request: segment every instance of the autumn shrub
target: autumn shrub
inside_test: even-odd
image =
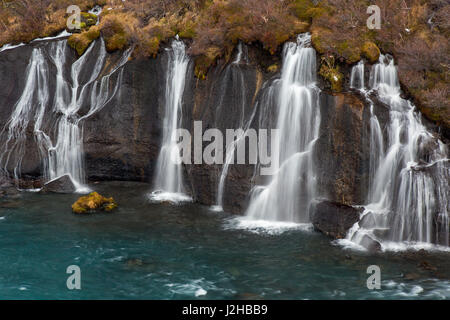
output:
[[[74,4],[79,6],[81,10],[85,11],[98,4],[103,6],[107,0],[26,0],[3,0],[0,4],[0,46],[9,43],[16,44],[22,42],[28,42],[39,37],[46,37],[55,35],[66,28],[66,20],[67,16],[66,11],[67,7]]]
[[[313,46],[320,54],[333,55],[338,63],[345,63],[352,64],[364,57],[371,63],[376,62],[379,51],[393,54],[398,64],[398,71],[400,80],[404,87],[413,98],[425,115],[430,119],[441,122],[450,127],[448,85],[449,69],[449,21],[450,5],[449,1],[439,0],[407,0],[401,1],[381,0],[375,1],[381,10],[381,29],[371,30],[367,28],[366,23],[369,16],[366,11],[368,6],[375,3],[363,0],[321,0],[315,9],[319,14],[312,17],[311,28]],[[321,70],[324,77],[330,74],[328,66],[324,66]]]
[[[128,47],[136,41],[136,28],[138,25],[138,21],[136,17],[131,13],[119,12],[115,12],[103,16],[100,26],[101,33],[105,41],[105,46],[108,51],[122,50]]]
[[[77,52],[79,56],[81,56],[87,48],[95,39],[99,38],[100,34],[100,28],[97,26],[93,26],[88,30],[81,33],[76,33],[72,35],[68,38],[68,43],[70,47],[74,48]]]
[[[102,35],[108,51],[122,50],[133,45],[133,57],[156,57],[162,45],[178,34],[180,38],[189,39],[189,53],[195,61],[195,73],[198,78],[206,78],[210,67],[220,59],[227,61],[238,43],[256,44],[274,55],[279,53],[283,43],[294,38],[299,33],[307,31],[311,33],[313,46],[322,57],[318,72],[329,82],[332,91],[342,90],[344,64],[352,65],[364,57],[369,63],[376,63],[380,52],[393,54],[398,65],[399,78],[403,86],[428,118],[444,123],[450,123],[448,94],[449,68],[449,32],[450,4],[448,0],[376,0],[262,0],[52,0],[1,0],[0,5],[0,46],[6,43],[28,42],[35,38],[53,35],[63,30],[66,25],[66,8],[73,4],[77,5],[85,12],[97,4],[104,5],[99,25],[94,27],[96,21],[92,16],[84,14],[82,18],[84,29],[69,38],[69,45],[81,55],[93,40]],[[371,30],[367,28],[367,6],[377,4],[381,10],[381,30]],[[274,72],[278,69],[267,65],[263,68],[268,72]]]
[[[229,57],[235,45],[240,41],[247,43],[259,42],[267,50],[272,54],[276,53],[281,44],[298,34],[307,30],[308,23],[300,20],[295,15],[294,10],[289,10],[291,1],[255,0],[220,0],[211,2],[199,17],[196,30],[196,34],[189,53],[199,57],[196,60],[196,76],[204,75],[211,64],[219,57]]]

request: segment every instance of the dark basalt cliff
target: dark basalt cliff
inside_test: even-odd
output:
[[[133,180],[151,183],[160,146],[164,102],[165,78],[167,66],[167,54],[163,51],[156,59],[129,60],[125,65],[119,92],[103,109],[83,121],[85,165],[88,180]],[[347,205],[362,204],[367,193],[369,157],[369,106],[361,96],[351,92],[332,94],[322,91],[320,95],[321,126],[315,152],[319,191],[321,196],[331,201]],[[266,85],[278,77],[277,73],[263,72],[254,57],[258,56],[257,48],[248,47],[248,59],[236,64],[221,62],[211,69],[206,80],[199,80],[194,76],[193,63],[189,64],[184,94],[182,126],[192,132],[194,121],[201,120],[203,128],[236,129],[249,120],[261,97]],[[0,127],[3,128],[10,117],[15,103],[23,90],[27,66],[33,46],[28,45],[0,53]],[[197,202],[210,205],[215,203],[218,184],[222,165],[195,165],[184,165],[186,184]],[[254,170],[253,165],[231,165],[226,179],[224,197],[224,207],[227,212],[243,213],[246,207]],[[22,178],[27,179],[39,179],[42,170],[31,121],[27,133],[26,154],[22,162]],[[381,105],[376,111],[381,122],[386,123],[387,109]],[[258,121],[251,122],[251,127],[258,129]],[[116,52],[107,59],[115,59]],[[93,66],[96,61],[86,61]],[[74,52],[70,59],[76,60]],[[257,109],[255,119],[260,116]]]

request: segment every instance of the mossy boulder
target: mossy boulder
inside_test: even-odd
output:
[[[127,48],[133,41],[132,39],[135,35],[137,31],[134,29],[137,24],[136,18],[131,15],[123,14],[109,14],[103,18],[101,25],[101,32],[103,37],[105,41],[105,45],[108,52],[112,52],[118,50],[123,50]]]
[[[90,213],[100,211],[104,211],[108,212],[111,211],[117,207],[116,203],[112,197],[108,198],[102,196],[96,192],[93,192],[88,195],[80,197],[72,206],[72,211],[79,214]]]
[[[81,22],[82,26],[84,23],[84,28],[96,25],[98,19],[97,15],[96,15],[92,13],[82,12],[80,13],[81,17]],[[83,29],[83,26],[82,27]]]
[[[376,44],[372,42],[368,41],[364,43],[364,44],[362,47],[362,54],[367,58],[370,63],[376,63],[378,60],[381,53],[380,54],[380,50]]]
[[[87,31],[84,31],[84,32],[71,35],[68,39],[68,45],[77,51],[78,55],[81,56],[85,51],[90,44],[96,39],[100,37],[100,31],[98,26],[94,26]]]

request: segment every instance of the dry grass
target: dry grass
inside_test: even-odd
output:
[[[381,30],[369,30],[366,26],[366,20],[369,16],[366,12],[367,7],[372,1],[358,0],[322,0],[316,8],[316,13],[312,20],[311,30],[313,37],[313,44],[320,53],[334,56],[338,62],[352,64],[364,57],[373,63],[378,50],[374,45],[383,51],[394,55],[398,64],[399,77],[403,85],[427,117],[441,123],[450,129],[450,118],[449,75],[450,59],[449,32],[450,2],[446,0],[404,0],[400,1],[384,0],[379,0],[375,3],[381,8]]]
[[[0,3],[0,46],[7,43],[11,43],[16,44],[22,42],[28,42],[36,38],[43,37],[52,36],[65,29],[66,25],[66,10],[69,5],[75,4],[79,6],[81,10],[85,11],[97,4],[105,4],[106,0],[49,0],[2,0]]]
[[[134,57],[155,57],[159,52],[161,43],[166,42],[176,34],[191,41],[189,52],[196,60],[195,72],[198,78],[205,78],[210,67],[220,58],[228,59],[238,41],[249,43],[258,43],[272,54],[278,54],[282,44],[299,33],[308,30],[312,33],[312,42],[317,51],[327,59],[332,55],[335,65],[321,68],[321,74],[329,80],[333,90],[340,90],[340,84],[331,82],[337,76],[340,80],[339,65],[344,63],[352,64],[364,57],[372,63],[376,60],[380,50],[394,55],[398,63],[401,82],[428,117],[436,121],[446,123],[450,128],[449,105],[449,32],[450,4],[448,0],[379,0],[375,3],[381,7],[382,30],[369,30],[366,26],[367,8],[374,1],[364,0],[320,0],[317,5],[311,0],[128,0],[124,2],[120,0],[0,0],[0,44],[26,42],[38,37],[51,36],[65,28],[67,5],[76,4],[84,11],[97,4],[104,5],[99,26],[88,28],[70,38],[69,43],[81,55],[93,40],[101,34],[109,51],[119,50],[135,45]]]

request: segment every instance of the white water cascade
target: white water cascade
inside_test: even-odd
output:
[[[347,239],[366,248],[378,242],[382,249],[394,249],[410,245],[437,244],[449,247],[449,187],[450,171],[447,146],[429,132],[423,124],[420,116],[409,101],[402,99],[396,68],[392,57],[381,55],[378,63],[373,66],[370,77],[370,91],[365,95],[371,104],[370,135],[370,182],[366,205],[359,222],[354,225],[348,233]],[[374,106],[368,95],[375,92],[378,94],[378,99],[389,107],[389,122],[383,133],[379,122],[373,111]],[[351,76],[360,74],[357,69]],[[360,63],[354,68],[362,68]]]
[[[361,60],[360,62],[353,67],[351,71],[350,86],[352,88],[357,89],[363,92],[365,91],[365,85],[364,70],[365,70],[364,66],[364,62]]]
[[[157,161],[156,170],[156,175],[154,179],[154,190],[150,195],[151,201],[167,201],[175,203],[183,201],[191,201],[191,197],[186,194],[186,190],[183,181],[183,174],[181,161],[174,161],[180,156],[180,152],[176,138],[176,131],[180,126],[181,121],[182,101],[189,58],[185,51],[185,44],[181,41],[177,39],[172,41],[171,48],[168,52],[169,56],[168,62],[165,93],[165,107],[164,111],[162,145]]]
[[[261,110],[261,113],[270,118],[272,111],[276,119],[275,126],[279,131],[277,142],[279,153],[279,166],[266,185],[257,185],[251,190],[249,207],[246,212],[246,218],[254,221],[260,221],[263,226],[266,222],[309,223],[309,209],[316,192],[316,176],[313,161],[313,152],[315,143],[318,137],[320,124],[319,95],[319,90],[316,86],[316,61],[314,49],[310,47],[310,34],[303,34],[298,37],[297,43],[287,43],[284,48],[283,55],[283,65],[280,79],[275,81],[268,89],[264,99],[268,99],[268,105],[272,104],[275,109],[273,111]],[[277,149],[273,144],[271,148],[272,152]]]
[[[102,109],[118,92],[122,77],[123,67],[114,79],[115,85],[111,84],[113,76],[128,60],[132,50],[127,50],[117,62],[105,67],[106,52],[103,40],[101,40],[99,52],[93,52],[93,43],[81,57],[68,67],[68,60],[69,50],[66,40],[53,42],[45,46],[34,48],[27,69],[26,82],[22,94],[16,103],[10,118],[1,133],[3,143],[0,161],[3,171],[7,173],[9,168],[13,168],[14,177],[18,180],[21,175],[21,166],[23,158],[26,154],[27,132],[31,126],[37,143],[43,165],[43,171],[44,177],[47,182],[66,174],[70,175],[78,192],[85,192],[90,191],[85,185],[83,146],[83,131],[82,126],[83,120]],[[80,115],[80,109],[88,104],[87,114]],[[96,63],[92,69],[88,69],[88,61],[94,59]],[[53,66],[56,70],[53,74],[52,70]]]
[[[248,58],[246,48],[239,42],[235,59],[226,67],[221,90],[224,94],[228,94],[227,86],[231,85],[231,90],[234,97],[233,102],[240,107],[238,120],[239,121],[232,126],[239,129],[238,134],[233,143],[226,148],[225,153],[225,162],[223,165],[219,178],[216,199],[216,205],[212,206],[211,210],[220,212],[223,211],[223,199],[226,181],[230,165],[234,162],[235,152],[241,143],[245,143],[245,137],[252,122],[257,108],[255,106],[252,113],[247,121],[245,119],[245,109],[249,101],[246,101],[246,83],[239,65],[247,63]],[[217,107],[217,118],[222,118],[222,112],[230,112],[223,108],[223,96],[222,94]]]

